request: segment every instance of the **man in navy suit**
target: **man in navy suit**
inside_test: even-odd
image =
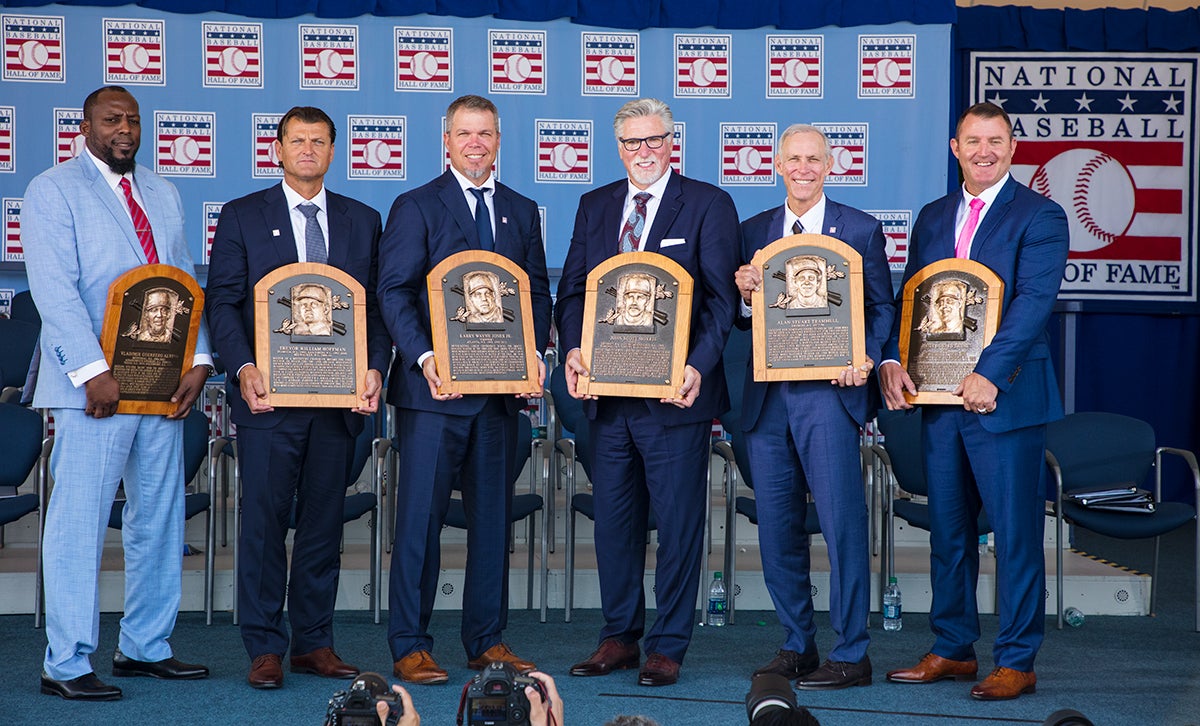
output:
[[[122,480],[126,497],[123,534],[126,592],[118,646],[112,658],[112,675],[184,679],[207,677],[208,668],[175,660],[169,643],[180,601],[184,521],[183,420],[202,389],[212,363],[205,326],[201,326],[192,367],[182,378],[171,400],[178,405],[170,416],[115,414],[122,394],[101,349],[100,336],[108,305],[108,287],[118,276],[144,264],[166,263],[192,273],[193,264],[183,229],[183,208],[174,186],[134,160],[140,145],[141,117],[137,101],[125,88],[110,86],[95,90],[84,100],[80,131],[87,141],[83,153],[36,176],[25,193],[23,233],[30,290],[42,317],[39,364],[33,406],[52,410],[56,427],[56,441],[50,469],[56,483],[47,508],[43,555],[48,639],[40,692],[69,699],[110,700],[121,698],[122,691],[99,680],[89,663],[99,634],[99,566],[113,500]]]
[[[616,396],[585,401],[594,453],[595,536],[604,622],[597,651],[570,670],[573,675],[595,676],[640,666],[639,638],[649,655],[638,677],[642,686],[675,684],[692,632],[703,544],[707,468],[712,419],[730,407],[721,357],[737,305],[737,293],[732,281],[740,245],[736,209],[727,192],[672,172],[669,163],[673,142],[673,118],[668,106],[655,98],[626,102],[614,119],[618,150],[629,177],[583,194],[558,290],[557,321],[565,357],[567,388],[576,398],[578,377],[588,375],[580,350],[587,273],[621,251],[641,250],[665,255],[684,267],[694,281],[690,337],[684,378],[676,397],[657,401]],[[659,544],[655,577],[656,621],[646,633],[643,579],[648,515],[652,508],[657,518]]]
[[[981,506],[996,532],[1000,628],[993,650],[995,669],[970,691],[979,700],[1011,699],[1035,690],[1034,660],[1044,636],[1044,425],[1063,416],[1045,329],[1060,286],[1069,247],[1067,222],[1061,206],[1016,182],[1008,173],[1016,146],[1009,117],[999,106],[982,102],[966,109],[949,144],[962,169],[963,189],[924,206],[914,226],[904,281],[932,262],[967,255],[995,272],[1004,283],[1001,319],[994,338],[953,393],[962,397],[962,406],[925,406],[922,415],[923,458],[929,490],[933,600],[929,619],[936,643],[914,668],[888,672],[888,681],[921,684],[943,679],[975,680],[978,667],[973,645],[980,635],[975,596],[979,564],[975,525]],[[879,370],[881,390],[889,410],[912,408],[902,394],[916,392],[912,379],[898,363],[900,324],[898,316]]]
[[[782,674],[803,689],[833,689],[872,683],[871,665],[867,655],[870,586],[867,515],[861,473],[858,432],[874,412],[866,381],[892,326],[894,304],[882,226],[873,216],[825,198],[822,185],[833,164],[826,135],[813,126],[796,124],[783,131],[776,157],[776,168],[788,191],[785,205],[761,213],[742,223],[743,260],[781,237],[804,232],[831,236],[848,244],[862,256],[866,361],[858,367],[849,366],[827,384],[820,381],[754,382],[752,358],[747,364],[741,415],[758,512],[758,528],[764,578],[787,637],[773,661],[754,672]],[[819,667],[811,596],[809,537],[803,533],[807,494],[812,492],[831,562],[830,612],[837,639],[827,661]],[[743,301],[737,325],[749,328],[751,294],[763,284],[759,267],[744,263],[735,276]]]
[[[539,362],[539,379],[524,396],[442,394],[438,391],[445,371],[433,355],[426,277],[430,270],[450,255],[467,250],[491,250],[512,260],[529,274],[536,350],[544,350],[549,336],[551,302],[537,203],[498,183],[491,173],[500,142],[498,112],[490,100],[469,94],[453,101],[447,109],[444,141],[452,168],[427,184],[399,196],[392,205],[381,242],[379,291],[384,320],[397,348],[388,390],[388,402],[396,407],[396,445],[399,457],[396,534],[390,573],[389,638],[396,677],[414,684],[446,683],[449,675],[432,657],[433,640],[428,630],[437,591],[440,562],[440,533],[454,488],[461,489],[467,520],[467,558],[463,598],[462,640],[470,668],[478,670],[494,662],[507,662],[526,673],[535,665],[516,656],[502,640],[508,608],[508,546],[517,425],[524,398],[541,396],[545,366]]]
[[[211,251],[206,310],[218,351],[228,372],[227,387],[232,419],[238,428],[238,462],[244,486],[238,585],[241,637],[252,662],[247,681],[255,688],[277,688],[283,684],[282,655],[289,650],[289,635],[282,618],[286,591],[291,629],[290,670],[337,678],[353,677],[359,670],[343,662],[333,649],[332,620],[338,585],[345,491],[356,441],[370,413],[375,413],[391,348],[374,296],[380,221],[378,212],[355,200],[327,191],[322,181],[334,157],[335,125],[325,112],[315,107],[293,107],[280,120],[274,145],[284,173],[283,183],[224,204]],[[326,408],[274,408],[255,358],[255,284],[274,269],[296,262],[324,263],[347,272],[365,287],[367,319],[367,368],[360,405],[351,411]],[[285,541],[294,501],[295,528],[290,579]]]

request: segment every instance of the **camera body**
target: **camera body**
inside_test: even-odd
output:
[[[403,712],[403,707],[396,693],[392,692],[384,678],[378,674],[367,672],[359,675],[352,681],[348,690],[340,690],[334,693],[328,704],[325,726],[378,726],[379,720],[376,708],[376,703],[383,702],[388,703],[389,713],[386,723],[390,726],[395,726]]]
[[[541,695],[543,700],[547,699],[546,693],[540,681],[528,676],[520,675],[510,663],[494,662],[486,667],[467,684],[459,709],[458,723],[470,726],[522,726],[530,723],[530,703],[524,692],[525,686],[533,686]]]

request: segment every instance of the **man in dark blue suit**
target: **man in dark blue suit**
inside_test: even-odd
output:
[[[283,183],[224,204],[210,255],[206,315],[227,373],[228,398],[238,433],[238,463],[244,484],[242,524],[239,539],[238,597],[243,641],[252,663],[248,681],[254,688],[277,688],[283,684],[281,657],[290,647],[282,613],[286,591],[291,629],[291,670],[338,678],[353,677],[359,670],[343,662],[333,650],[332,619],[338,584],[344,500],[356,438],[365,424],[365,415],[376,411],[391,347],[374,295],[380,225],[379,213],[357,201],[328,191],[322,183],[334,155],[335,125],[322,109],[296,106],[280,119],[274,148],[284,172]],[[368,364],[360,406],[352,411],[322,408],[273,408],[262,374],[255,365],[254,285],[273,269],[295,262],[323,262],[351,274],[366,290]],[[296,527],[289,579],[285,541],[294,500]]]
[[[785,205],[762,212],[742,224],[743,260],[748,262],[758,250],[784,236],[805,232],[828,235],[849,244],[862,256],[866,361],[857,367],[849,366],[828,384],[818,381],[754,382],[752,359],[747,365],[741,415],[758,512],[758,528],[764,578],[787,637],[774,659],[754,673],[777,673],[795,681],[801,689],[834,689],[872,683],[871,665],[867,656],[870,585],[867,517],[859,450],[859,430],[873,413],[867,380],[892,326],[894,304],[882,226],[873,216],[825,198],[822,185],[833,164],[827,137],[814,126],[796,124],[785,130],[779,143],[775,166],[788,191]],[[808,492],[813,493],[831,565],[830,611],[837,639],[827,661],[819,667],[811,596],[809,537],[803,534]],[[749,328],[751,294],[763,284],[760,268],[744,263],[735,276],[743,301],[737,325]]]
[[[923,683],[944,679],[975,680],[978,667],[973,645],[980,635],[975,596],[979,564],[975,524],[982,506],[996,533],[1000,628],[993,650],[995,669],[970,691],[979,700],[1011,699],[1035,691],[1034,659],[1043,639],[1045,572],[1043,550],[1045,424],[1063,416],[1045,329],[1060,286],[1069,247],[1067,222],[1061,206],[1016,182],[1008,172],[1016,146],[1009,117],[998,105],[980,102],[963,112],[950,146],[962,169],[963,188],[923,208],[913,229],[904,281],[933,261],[968,256],[994,271],[1004,283],[1001,319],[994,338],[954,392],[962,397],[962,406],[925,406],[922,416],[923,458],[929,490],[933,600],[929,616],[936,643],[914,668],[887,673],[890,682]],[[889,410],[912,408],[902,394],[916,392],[912,379],[898,363],[900,324],[898,316],[879,371],[881,389]]]
[[[388,389],[388,402],[396,407],[396,443],[399,454],[396,537],[391,561],[388,634],[396,677],[414,684],[446,683],[449,674],[432,658],[433,639],[428,629],[438,585],[441,531],[453,489],[461,488],[468,526],[467,557],[463,598],[462,640],[470,668],[478,670],[496,661],[507,662],[523,672],[533,670],[535,664],[517,657],[502,640],[508,608],[508,548],[517,420],[526,398],[541,396],[545,367],[539,362],[539,380],[525,396],[441,394],[438,362],[433,353],[426,276],[431,269],[450,255],[467,250],[492,250],[518,264],[529,274],[536,348],[540,352],[548,343],[551,302],[537,203],[498,183],[491,174],[500,141],[498,112],[490,100],[469,94],[453,101],[447,110],[444,140],[452,168],[425,185],[399,196],[393,203],[381,242],[379,291],[384,320],[398,350]]]
[[[595,538],[605,627],[601,631],[599,648],[586,660],[571,667],[572,675],[593,676],[640,666],[639,642],[645,630],[645,595],[643,585],[648,514],[652,507],[659,525],[655,593],[657,617],[644,639],[648,658],[638,677],[642,686],[675,684],[692,632],[703,542],[707,466],[712,419],[730,407],[721,357],[738,300],[732,280],[740,244],[736,210],[727,192],[672,172],[668,166],[673,143],[673,120],[669,107],[654,98],[626,102],[613,121],[620,155],[629,177],[582,195],[558,291],[557,322],[564,351],[568,390],[576,397],[577,377],[588,375],[580,352],[586,281],[589,270],[624,250],[652,251],[672,258],[690,274],[694,281],[690,337],[684,380],[675,398],[653,400],[614,396],[585,402],[594,452]]]

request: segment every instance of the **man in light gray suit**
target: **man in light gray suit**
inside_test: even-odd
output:
[[[120,698],[122,691],[99,680],[89,662],[99,636],[98,573],[109,514],[119,482],[124,481],[125,610],[112,675],[184,679],[207,677],[207,667],[178,662],[168,644],[181,598],[184,509],[182,421],[204,385],[212,363],[206,330],[202,325],[193,364],[170,399],[178,406],[169,416],[116,414],[121,388],[108,367],[99,341],[110,282],[132,268],[157,261],[194,273],[183,230],[183,210],[176,188],[134,160],[141,141],[138,102],[125,89],[110,85],[87,96],[80,130],[87,140],[84,153],[41,174],[31,182],[24,196],[23,237],[30,290],[42,318],[40,366],[32,405],[52,410],[57,433],[51,464],[55,486],[47,510],[43,552],[48,642],[41,679],[41,693],[72,699],[109,700]]]

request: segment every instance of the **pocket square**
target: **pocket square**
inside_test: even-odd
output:
[[[668,247],[686,244],[686,239],[682,238],[664,238],[660,244],[660,248]]]

